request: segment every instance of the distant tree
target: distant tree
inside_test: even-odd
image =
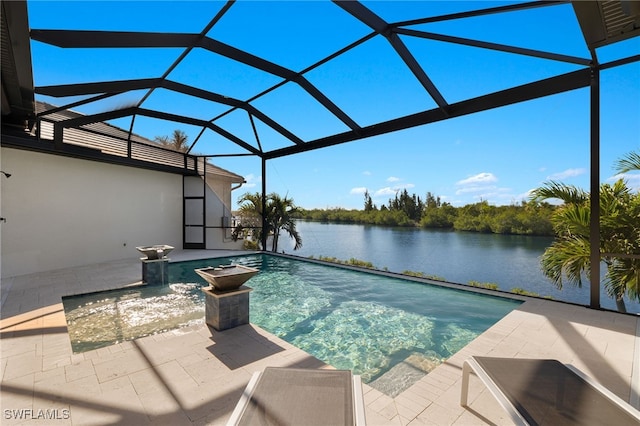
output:
[[[414,194],[410,196],[406,188],[405,190],[396,192],[395,198],[389,200],[389,210],[400,211],[404,213],[408,218],[416,222],[420,220],[424,206],[422,200]]]
[[[455,220],[457,216],[457,209],[446,202],[437,207],[427,204],[420,222],[420,226],[424,228],[440,228],[449,229],[453,228]]]
[[[186,152],[188,148],[187,143],[188,137],[184,131],[177,129],[173,131],[172,137],[166,136],[155,136],[154,141],[170,149],[181,152]]]
[[[473,204],[466,205],[458,210],[458,214],[454,221],[454,226],[456,230],[481,232],[484,233],[492,233],[491,224],[492,218],[495,212],[495,207],[490,205],[486,200]]]
[[[365,200],[364,207],[364,211],[366,212],[373,211],[375,208],[374,203],[373,205],[372,199],[368,191],[369,190],[366,190],[364,196]]]
[[[426,196],[425,207],[426,209],[433,208],[437,208],[441,206],[441,201],[439,195],[438,197],[434,196],[431,192],[427,192]]]

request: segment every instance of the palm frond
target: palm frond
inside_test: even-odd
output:
[[[588,239],[575,237],[571,237],[555,241],[544,253],[541,258],[541,265],[543,273],[560,289],[562,289],[564,276],[571,283],[581,287],[583,274],[590,271],[590,249]]]
[[[542,187],[535,189],[531,192],[531,200],[538,202],[544,201],[550,199],[558,199],[563,201],[568,204],[583,204],[589,200],[589,193],[577,187],[559,182],[555,181],[548,181],[543,183]]]
[[[624,157],[618,160],[617,161],[614,166],[616,171],[619,173],[625,173],[636,170],[636,171],[640,170],[640,152],[631,152]]]
[[[580,236],[585,238],[589,238],[590,232],[590,211],[588,206],[571,204],[557,210],[556,214],[552,218],[552,222],[556,231],[559,236]]]
[[[633,259],[619,258],[612,261],[608,267],[605,284],[608,294],[612,296],[624,295],[625,293],[632,299],[640,301],[640,259]]]

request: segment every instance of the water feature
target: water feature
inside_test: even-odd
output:
[[[581,288],[566,283],[561,290],[542,274],[540,267],[540,257],[553,241],[553,237],[543,237],[489,234],[362,225],[338,224],[298,221],[297,228],[304,244],[300,250],[293,251],[293,241],[284,234],[280,239],[280,249],[297,256],[308,257],[328,256],[344,260],[354,258],[371,262],[379,269],[387,268],[391,271],[400,272],[411,270],[441,277],[448,281],[465,284],[471,281],[496,283],[500,290],[508,291],[519,288],[558,300],[587,305],[590,299],[588,284]],[[616,310],[615,302],[607,295],[603,285],[601,293],[601,305],[607,309]],[[640,313],[640,303],[626,300],[628,312]]]
[[[154,245],[152,246],[139,246],[135,248],[146,257],[141,258],[142,266],[142,281],[147,284],[154,285],[166,285],[168,276],[168,264],[170,259],[166,256],[175,248],[168,245]]]
[[[337,368],[351,370],[373,386],[389,395],[396,395],[461,348],[519,305],[517,301],[456,290],[303,261],[266,255],[254,255],[169,264],[169,286],[149,286],[63,298],[70,337],[75,353],[191,324],[202,324],[204,315],[204,302],[200,288],[206,284],[193,270],[199,268],[234,263],[257,268],[261,271],[245,283],[253,289],[250,300],[250,318],[252,322]]]

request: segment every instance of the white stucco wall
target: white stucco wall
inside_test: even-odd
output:
[[[213,249],[223,248],[234,249],[242,249],[243,241],[241,240],[234,242],[231,237],[231,229],[222,229],[223,223],[222,218],[225,216],[229,218],[229,224],[231,219],[231,188],[237,184],[219,177],[215,179],[211,177],[207,177],[206,200],[206,222],[208,227],[206,237],[206,249]]]
[[[12,174],[11,179],[1,178],[1,216],[8,220],[0,224],[1,254],[1,276],[6,277],[118,259],[141,257],[135,247],[141,245],[166,244],[182,248],[182,176],[178,175],[7,148],[0,148],[1,169]]]

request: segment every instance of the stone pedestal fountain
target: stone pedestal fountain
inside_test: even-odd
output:
[[[168,284],[168,264],[170,259],[166,256],[175,248],[168,245],[155,245],[151,246],[140,246],[135,248],[146,256],[141,258],[142,266],[142,281],[149,285],[164,285]]]
[[[196,269],[194,270],[211,285],[202,289],[205,296],[205,319],[207,324],[219,331],[229,329],[241,325],[249,323],[249,294],[253,289],[242,284],[259,272],[259,270],[241,265],[223,265],[225,266]]]

